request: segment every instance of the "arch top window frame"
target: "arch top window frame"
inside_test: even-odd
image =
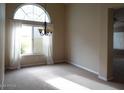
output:
[[[18,6],[14,13],[13,18],[13,19],[18,20],[31,21],[44,23],[43,22],[51,23],[51,19],[48,12],[46,11],[48,10],[44,10],[46,9],[42,6],[38,4],[23,4],[19,6]],[[33,13],[31,16],[32,11]],[[33,7],[32,8],[32,9],[29,8]],[[29,10],[24,10],[27,9]],[[38,17],[40,18],[35,18]]]

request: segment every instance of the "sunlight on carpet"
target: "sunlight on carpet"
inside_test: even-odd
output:
[[[72,89],[78,89],[89,90],[89,89],[85,87],[75,83],[66,79],[60,77],[53,79],[45,81],[47,82],[47,83],[59,89],[65,90],[68,89],[74,90]]]
[[[34,76],[38,79],[42,81],[42,80],[56,88],[59,89],[65,90],[66,89],[81,89],[86,90],[95,89],[99,88],[97,89],[105,89],[116,90],[116,88],[110,86],[100,82],[98,82],[94,80],[87,78],[84,77],[79,75],[73,74],[63,75],[61,76],[54,73],[49,72],[45,71],[44,70],[44,74],[43,72],[41,76],[41,72],[39,71],[29,71],[27,72]]]

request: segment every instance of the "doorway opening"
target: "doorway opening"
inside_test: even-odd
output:
[[[121,8],[117,9],[113,9],[113,47],[112,51],[113,50],[112,54],[113,56],[112,60],[113,62],[112,61],[113,75],[114,79],[112,79],[116,82],[124,83],[124,8]]]

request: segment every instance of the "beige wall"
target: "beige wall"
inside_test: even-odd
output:
[[[100,55],[99,57],[100,45],[100,19],[100,10],[98,5],[90,4],[72,4],[67,7],[67,40],[68,40],[66,44],[67,44],[68,56],[68,61],[73,63],[87,68],[92,70],[96,72],[98,72],[98,67],[99,61]]]
[[[64,48],[65,45],[64,40],[65,42],[64,37],[64,29],[65,31],[64,22],[65,17],[64,13],[65,9],[64,11],[64,4],[47,4],[47,10],[51,18],[52,22],[54,25],[54,29],[53,44],[53,52],[54,60],[55,62],[60,61],[65,59],[64,51],[65,49],[64,50],[65,46]],[[8,21],[7,20],[8,18],[12,19],[13,17],[13,15],[16,9],[20,4],[6,4],[6,17],[7,15],[6,20],[6,27],[10,26],[9,25]],[[7,42],[9,41],[7,40],[11,38],[7,35],[9,35],[9,30],[6,30],[6,38],[7,36],[6,41],[6,66],[10,65],[9,64],[9,51],[8,51],[10,47],[9,44],[11,42]]]
[[[68,4],[70,5],[66,5],[66,22],[67,20],[66,27],[66,34],[67,32],[66,39],[67,43],[66,41],[67,60],[72,63],[88,69],[89,70],[93,72],[98,72],[99,78],[106,80],[110,78],[111,78],[112,70],[111,65],[112,67],[112,59],[111,61],[112,53],[112,41],[111,43],[112,37],[112,14],[111,16],[110,13],[109,8],[116,8],[121,7],[124,5],[122,4]],[[110,17],[108,16],[110,15]],[[111,21],[109,21],[110,19]]]
[[[1,88],[2,83],[3,85],[4,75],[4,51],[5,49],[4,48],[5,44],[4,46],[5,38],[5,4],[0,4],[0,90]]]
[[[24,66],[37,65],[41,65],[46,64],[45,56],[41,55],[40,55],[34,54],[36,55],[28,55],[22,56],[21,61],[21,65]]]

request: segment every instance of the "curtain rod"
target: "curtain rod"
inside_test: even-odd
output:
[[[22,24],[33,25],[34,26],[38,26],[39,27],[44,26],[44,22],[39,22],[33,21],[21,20],[8,18],[8,20],[14,21],[17,22],[22,22]],[[49,23],[47,25],[48,29],[49,29],[53,32],[54,31],[54,27],[53,24]]]
[[[23,22],[21,23],[25,24],[38,25],[44,25],[44,22],[31,21],[29,20],[30,21],[25,20],[13,19],[9,18],[7,19],[12,21],[19,22]],[[52,23],[47,23],[49,25]]]

